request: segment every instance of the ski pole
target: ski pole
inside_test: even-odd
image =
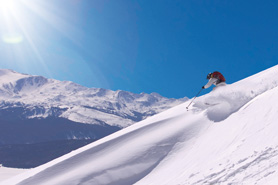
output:
[[[189,107],[195,99],[201,92],[203,89],[203,87],[197,94],[186,108],[188,110]]]

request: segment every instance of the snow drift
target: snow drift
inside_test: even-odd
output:
[[[145,185],[154,185],[216,184],[274,184],[278,182],[278,103],[278,65],[255,75],[225,87],[216,89],[198,99],[190,111],[186,111],[187,102],[147,119],[59,158],[46,164],[22,174],[3,183],[10,184],[30,185],[35,184],[59,184],[122,185],[128,184]]]
[[[273,69],[270,69],[263,72],[230,85],[225,86],[217,87],[210,93],[205,96],[198,98],[194,106],[201,109],[207,109],[207,115],[210,120],[215,121],[220,121],[225,119],[234,112],[238,110],[244,105],[255,97],[261,94],[266,91],[278,86],[277,74],[277,70]]]

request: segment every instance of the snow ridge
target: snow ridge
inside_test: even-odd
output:
[[[225,119],[233,113],[237,111],[248,102],[255,98],[257,96],[261,94],[278,86],[278,72],[277,67],[269,69],[245,79],[237,82],[233,84],[224,86],[225,87],[216,88],[210,93],[197,99],[194,106],[202,110],[207,109],[207,115],[209,119],[216,122],[221,121]]]

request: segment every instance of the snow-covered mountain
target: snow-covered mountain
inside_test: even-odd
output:
[[[278,184],[278,104],[278,65],[274,67],[230,85],[215,89],[211,92],[198,98],[189,111],[186,110],[187,102],[144,120],[50,162],[6,181],[1,184],[14,184],[25,185],[45,184],[60,185],[64,184],[117,185],[128,185],[132,184],[141,185],[156,185],[217,184]]]
[[[146,94],[147,93],[136,94],[129,92],[119,90],[115,91],[98,88],[89,88],[67,81],[60,81],[39,76],[35,76],[18,73],[14,71],[5,69],[0,69],[0,155],[5,156],[0,158],[0,162],[11,167],[22,167],[29,168],[48,161],[49,157],[47,153],[43,156],[38,156],[40,150],[47,150],[49,155],[53,155],[52,160],[59,153],[64,154],[83,145],[101,138],[141,120],[177,105],[187,100],[187,98],[179,99],[170,99],[163,97],[156,93]],[[31,158],[31,151],[36,150],[37,159]],[[29,159],[22,159],[23,155],[30,156]],[[42,143],[40,148],[36,143]],[[57,149],[62,151],[55,153]],[[41,161],[42,157],[46,159]],[[87,140],[85,142],[80,140]],[[16,160],[22,158],[20,161]]]
[[[22,107],[26,110],[20,115],[24,118],[44,118],[52,116],[56,116],[80,123],[93,124],[101,124],[105,123],[111,126],[115,126],[123,128],[157,113],[184,102],[186,98],[177,100],[163,97],[156,93],[146,94],[147,93],[136,94],[129,92],[119,90],[117,91],[108,90],[100,88],[89,88],[67,81],[60,81],[51,79],[47,79],[41,76],[33,76],[19,73],[9,70],[2,70],[0,72],[0,109],[6,109],[12,107]]]
[[[169,108],[184,102],[186,98],[177,100],[165,98],[155,93],[149,94],[143,93],[139,94],[123,91],[114,91],[98,88],[89,88],[67,81],[60,81],[51,79],[47,79],[41,76],[33,76],[19,73],[9,70],[2,69],[0,72],[0,119],[9,120],[19,118],[20,120],[31,119],[39,119],[52,117],[63,118],[75,122],[88,124],[114,126],[119,128],[123,128]],[[83,136],[72,135],[67,138],[82,138]],[[84,136],[85,138],[91,136]]]

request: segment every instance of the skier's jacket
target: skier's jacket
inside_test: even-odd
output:
[[[213,84],[217,86],[226,85],[225,81],[226,83],[226,81],[224,77],[220,72],[216,71],[212,73],[211,73],[209,77],[209,81],[206,85],[201,88],[205,88],[204,89],[211,87],[210,86]]]
[[[211,78],[215,78],[218,79],[219,82],[217,83],[225,82],[226,81],[224,77],[220,72],[216,71],[211,74]]]

